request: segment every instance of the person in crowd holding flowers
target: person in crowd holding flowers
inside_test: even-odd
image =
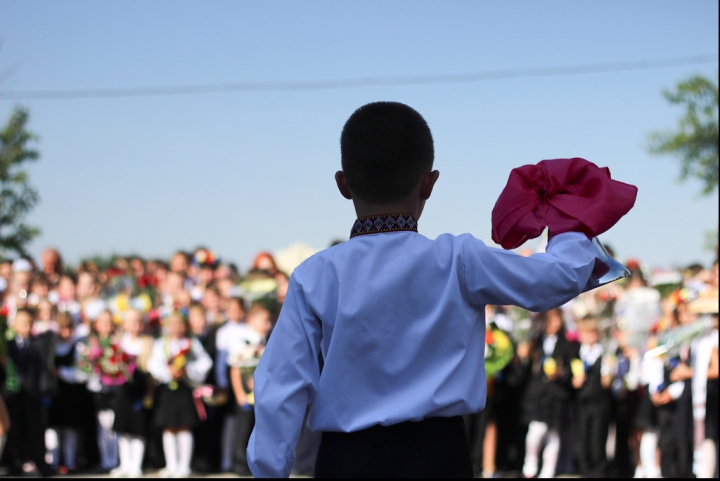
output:
[[[78,340],[74,337],[75,322],[71,315],[67,312],[58,313],[57,322],[58,331],[55,337],[54,348],[54,374],[58,378],[57,389],[49,410],[49,427],[45,435],[46,448],[51,458],[52,467],[62,473],[72,472],[77,469],[77,455],[80,433],[84,423],[84,410],[92,407],[92,399],[85,386],[82,376],[78,375],[77,363],[78,357]]]
[[[572,385],[577,390],[576,397],[577,456],[581,477],[606,477],[608,466],[606,447],[612,407],[612,397],[610,390],[612,379],[612,368],[607,360],[600,338],[599,322],[597,318],[587,316],[577,321],[578,335],[580,346],[578,357],[571,360]]]
[[[527,378],[527,386],[523,396],[523,414],[525,422],[529,424],[526,439],[526,450],[523,474],[527,477],[535,477],[538,473],[539,455],[543,452],[541,478],[552,478],[555,474],[555,470],[560,450],[560,431],[568,417],[572,394],[570,360],[577,355],[577,344],[566,339],[561,309],[557,308],[540,314],[544,328],[542,334],[529,344],[523,343],[518,346],[517,353],[524,365]]]
[[[117,436],[113,429],[115,418],[113,407],[118,388],[132,377],[131,368],[128,356],[123,353],[119,345],[119,340],[115,334],[115,326],[112,312],[106,309],[101,312],[93,322],[92,327],[93,331],[88,337],[86,343],[79,346],[80,357],[78,363],[78,367],[85,375],[87,382],[87,387],[93,394],[94,404],[98,425],[98,444],[100,455],[100,472],[109,472],[118,465],[118,453]]]
[[[272,314],[268,308],[260,302],[254,302],[247,313],[245,335],[243,340],[237,340],[232,346],[226,363],[230,366],[230,379],[235,401],[236,431],[235,440],[235,472],[243,476],[251,474],[248,465],[246,452],[248,443],[254,424],[254,388],[252,375],[261,356],[272,326]]]
[[[12,364],[17,374],[12,384],[5,383],[3,393],[7,403],[11,424],[7,442],[7,455],[11,461],[10,474],[22,474],[22,462],[28,458],[33,462],[42,476],[51,476],[54,472],[46,462],[44,440],[46,413],[44,399],[48,397],[51,386],[51,376],[43,345],[38,339],[32,336],[32,326],[35,320],[35,311],[29,308],[21,307],[16,312],[13,324],[14,337],[7,344],[7,357],[3,362],[7,377],[8,365]]]
[[[148,360],[152,351],[153,339],[149,336],[143,335],[144,325],[141,312],[134,308],[130,308],[122,313],[122,335],[119,345],[126,360],[131,377],[126,380],[118,389],[112,403],[112,407],[115,414],[113,430],[118,436],[119,467],[111,471],[111,476],[121,476],[138,477],[142,475],[142,465],[145,449],[145,437],[147,408],[148,400],[152,399],[152,380],[148,373]]]
[[[189,336],[185,318],[178,312],[173,312],[167,317],[166,324],[167,335],[155,341],[148,365],[150,374],[157,380],[155,425],[163,430],[163,448],[166,460],[166,467],[160,472],[163,477],[186,477],[190,475],[191,459],[193,447],[192,429],[198,425],[199,418],[193,395],[193,387],[204,381],[208,372],[212,367],[212,361],[198,340]]]

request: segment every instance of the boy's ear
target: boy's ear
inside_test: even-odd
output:
[[[353,199],[352,198],[352,193],[348,185],[343,171],[337,171],[335,175],[336,184],[342,196],[349,200]]]
[[[427,172],[423,175],[421,188],[420,195],[422,200],[427,200],[431,196],[434,186],[437,181],[439,177],[439,171],[435,170],[436,171]]]

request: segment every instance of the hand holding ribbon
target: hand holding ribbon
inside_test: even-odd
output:
[[[526,165],[512,170],[506,186],[500,195],[492,211],[492,240],[508,250],[521,246],[527,240],[538,237],[547,226],[552,235],[573,231],[585,233],[589,238],[595,237],[609,229],[634,206],[637,194],[637,187],[611,179],[609,168],[601,168],[582,158],[544,160],[535,165]]]

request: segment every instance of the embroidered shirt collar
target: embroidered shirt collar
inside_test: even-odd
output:
[[[417,223],[413,216],[409,214],[381,214],[361,217],[356,220],[351,231],[350,238],[363,235],[404,231],[417,232]]]

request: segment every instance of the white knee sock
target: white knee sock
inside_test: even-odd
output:
[[[178,446],[176,434],[169,431],[163,431],[163,447],[166,460],[166,472],[173,473],[177,472],[178,464]]]
[[[3,434],[0,435],[0,458],[1,458],[3,454],[6,441],[7,435],[3,433]]]
[[[116,467],[118,463],[118,456],[117,435],[112,429],[114,421],[114,412],[111,410],[102,410],[98,412],[98,435],[101,459],[101,467],[104,469],[110,469]]]
[[[131,451],[130,436],[122,434],[118,436],[118,444],[119,458],[120,464],[119,468],[122,473],[129,473],[129,468],[131,461]]]
[[[716,466],[716,450],[714,441],[711,439],[706,439],[700,444],[701,459],[700,468],[698,471],[698,478],[710,478],[714,477]]]
[[[230,471],[233,467],[235,447],[236,430],[237,416],[233,415],[227,415],[224,420],[222,432],[221,447],[221,471]]]
[[[129,465],[130,473],[133,474],[138,474],[142,472],[142,464],[144,455],[145,447],[145,440],[141,437],[132,437],[130,442],[131,460],[131,464]]]
[[[64,457],[65,464],[68,469],[76,469],[76,458],[78,442],[78,430],[71,428],[65,428],[62,433]]]
[[[657,440],[657,433],[654,431],[645,431],[642,435],[639,451],[643,473],[645,478],[656,478],[660,477],[660,472],[656,462]]]
[[[179,459],[178,468],[178,473],[186,475],[190,475],[190,468],[193,446],[193,436],[191,431],[186,430],[178,433],[177,435],[179,451],[178,461]]]
[[[523,467],[523,474],[527,477],[534,477],[537,473],[538,462],[543,440],[547,432],[548,428],[547,424],[541,422],[533,421],[529,425],[526,440],[526,452],[525,461]]]
[[[560,449],[560,439],[559,432],[554,429],[548,431],[547,436],[547,443],[543,452],[543,466],[538,478],[552,478],[554,477]]]
[[[58,432],[55,428],[50,428],[45,430],[45,443],[46,451],[49,456],[49,461],[47,458],[46,461],[55,469],[59,468],[60,463],[60,442]]]

